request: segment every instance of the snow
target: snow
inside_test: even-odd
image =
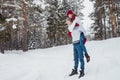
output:
[[[18,20],[24,21],[24,18],[22,17],[18,17]]]
[[[33,4],[35,4],[37,6],[41,6],[42,9],[45,9],[46,6],[50,6],[47,4],[46,5],[44,0],[33,0]]]
[[[7,3],[3,4],[4,6],[13,7],[14,7],[18,9],[22,9],[19,5],[15,4],[8,4]]]
[[[14,21],[14,22],[18,20],[15,18],[7,18],[6,20],[7,22]]]
[[[94,21],[91,20],[89,16],[93,11],[94,10],[93,7],[93,3],[88,0],[84,0],[83,4],[84,4],[85,7],[82,11],[83,15],[84,13],[84,17],[83,20],[84,18],[83,23],[84,23],[83,25],[87,31],[88,30],[89,30],[91,26],[91,25]]]
[[[14,29],[18,28],[16,26],[16,24],[13,24],[12,28]]]
[[[90,63],[86,63],[86,67],[85,74],[86,74],[83,78],[79,79],[78,79],[78,75],[71,77],[68,76],[71,71],[71,70],[73,67],[73,58],[72,45],[67,45],[56,47],[45,49],[31,50],[27,52],[23,53],[22,51],[6,51],[5,54],[0,54],[0,80],[118,80],[120,79],[119,73],[120,75],[120,38],[112,38],[114,39],[110,39],[102,41],[91,41],[86,44],[88,51],[91,57],[91,59]]]
[[[22,1],[26,4],[27,4],[29,3],[25,0]]]
[[[0,27],[0,31],[1,31],[5,30],[5,27]]]

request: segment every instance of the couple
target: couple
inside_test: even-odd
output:
[[[84,76],[85,75],[84,72],[85,67],[84,64],[85,66],[84,57],[83,50],[85,53],[86,61],[89,62],[90,61],[90,57],[87,52],[85,45],[84,45],[86,41],[86,39],[84,35],[85,31],[80,20],[79,16],[77,16],[72,12],[74,11],[70,10],[67,12],[67,15],[68,19],[67,17],[66,22],[68,26],[68,31],[69,29],[68,35],[72,37],[73,46],[74,56],[74,68],[69,76],[72,76],[79,73],[77,72],[78,68],[79,60],[81,64],[80,66],[80,70],[81,68],[79,78]]]

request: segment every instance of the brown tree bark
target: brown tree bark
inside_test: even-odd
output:
[[[23,20],[23,28],[22,32],[23,34],[23,38],[22,43],[23,51],[28,51],[27,36],[27,22],[26,9],[26,5],[24,1],[25,0],[22,0],[22,5],[23,3],[22,7],[23,13],[24,22]]]

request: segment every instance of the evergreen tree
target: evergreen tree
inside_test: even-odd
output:
[[[20,50],[26,51],[29,49],[45,48],[54,46],[63,45],[71,43],[71,39],[67,37],[67,30],[65,22],[66,18],[66,12],[70,9],[76,10],[75,9],[75,7],[71,7],[72,3],[71,5],[67,0],[62,0],[62,3],[61,0],[1,0],[0,3],[0,48],[3,53],[5,49],[6,50],[12,50],[17,49],[15,50],[22,49]],[[78,12],[79,14],[79,9]]]
[[[109,38],[113,37],[115,37],[119,36],[119,32],[117,32],[118,30],[119,25],[117,25],[119,21],[117,20],[118,16],[117,15],[119,14],[118,10],[119,6],[118,6],[120,3],[119,3],[120,1],[116,2],[116,0],[115,1],[111,0],[101,0],[103,1],[97,0],[91,0],[89,1],[94,1],[94,9],[95,7],[94,13],[93,13],[90,15],[93,20],[95,21],[92,27],[91,27],[93,30],[95,34],[95,39],[102,39],[100,40]]]

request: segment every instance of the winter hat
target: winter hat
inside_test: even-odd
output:
[[[70,14],[74,14],[72,10],[68,10],[66,15],[68,16]]]

